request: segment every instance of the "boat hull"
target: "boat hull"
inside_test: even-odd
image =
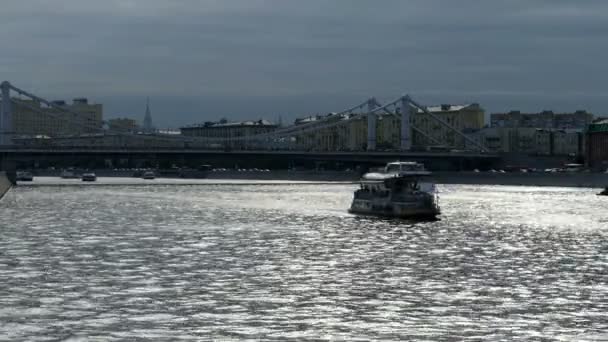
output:
[[[421,218],[436,218],[440,213],[439,207],[433,202],[422,204],[423,203],[393,202],[379,202],[370,200],[354,199],[348,213],[357,214],[408,219]]]

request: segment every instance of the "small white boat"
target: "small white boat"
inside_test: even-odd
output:
[[[151,180],[155,179],[155,173],[151,171],[145,171],[142,177],[145,180]]]
[[[79,178],[75,172],[71,169],[64,169],[66,170],[62,170],[60,177],[66,179],[72,179]]]
[[[86,181],[91,182],[96,181],[96,177],[95,173],[84,173],[82,176],[82,181]]]
[[[440,214],[440,209],[438,203],[438,196],[435,185],[426,179],[432,174],[425,170],[423,164],[412,162],[394,162],[387,164],[383,172],[366,173],[362,178],[360,189],[356,191],[349,212],[357,214],[384,216],[402,218],[434,218]]]

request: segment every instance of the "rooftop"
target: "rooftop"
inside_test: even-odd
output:
[[[605,119],[594,122],[594,123],[589,125],[589,132],[608,132],[608,119]]]
[[[207,122],[200,124],[196,124],[183,127],[183,129],[194,128],[213,128],[234,127],[251,126],[274,127],[277,125],[267,120],[261,120],[238,121],[230,122],[226,121],[212,122]]]
[[[427,106],[426,109],[430,112],[434,113],[445,112],[453,112],[462,110],[469,107],[479,107],[479,104],[475,103],[474,103],[469,104],[456,105],[448,104],[443,104],[439,105]],[[417,113],[422,113],[423,111],[419,109]]]

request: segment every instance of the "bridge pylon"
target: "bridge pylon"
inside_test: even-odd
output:
[[[0,84],[0,89],[2,96],[2,100],[0,104],[0,145],[12,145],[12,133],[13,129],[12,124],[12,105],[10,97],[10,92],[11,86],[8,81],[5,81]]]
[[[376,135],[377,117],[374,111],[376,108],[378,102],[373,97],[368,100],[367,104],[368,108],[367,119],[367,151],[372,151],[376,150],[376,140],[377,142]]]
[[[401,136],[400,149],[403,151],[409,151],[412,146],[411,121],[412,113],[414,109],[410,104],[411,100],[409,95],[401,97]]]

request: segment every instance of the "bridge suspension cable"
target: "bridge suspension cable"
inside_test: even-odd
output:
[[[428,110],[426,107],[419,104],[408,95],[404,95],[398,99],[385,105],[379,107],[371,111],[374,113],[382,110],[389,114],[394,116],[401,120],[401,117],[397,114],[388,110],[389,106],[395,106],[400,102],[407,102],[412,107],[421,111],[445,127],[459,135],[467,141],[480,149],[480,151],[487,152],[487,149],[476,141],[452,126],[436,115]],[[433,142],[440,144],[438,140],[430,136],[430,135],[414,125],[410,123],[411,128]],[[408,108],[401,108],[402,111],[410,109]]]
[[[410,105],[417,109],[422,110],[425,114],[429,116],[442,125],[462,137],[467,141],[477,147],[483,152],[487,152],[487,149],[476,141],[452,126],[433,113],[429,111],[426,107],[422,106],[410,98],[408,97]]]
[[[442,144],[440,141],[428,134],[411,123],[410,124],[410,128],[416,132],[420,134],[438,146]],[[398,120],[402,120],[401,116],[398,114],[385,108],[382,110],[384,110],[386,114],[397,118]],[[402,99],[407,97],[408,96],[403,96]],[[379,102],[378,105],[380,106]]]

